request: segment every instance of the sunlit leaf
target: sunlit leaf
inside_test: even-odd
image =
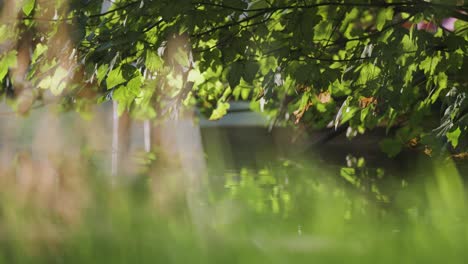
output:
[[[214,109],[209,119],[212,120],[217,120],[221,118],[227,114],[227,110],[229,109],[230,105],[229,103],[225,102],[218,102],[216,109]]]
[[[452,131],[447,133],[447,138],[448,140],[455,149],[458,145],[459,139],[461,132],[460,128],[458,126],[456,129]]]
[[[115,87],[118,85],[125,83],[125,79],[122,75],[122,71],[121,71],[120,67],[117,68],[110,71],[106,79],[107,84],[107,88],[110,89]]]
[[[383,28],[386,22],[387,21],[392,20],[394,12],[393,8],[390,7],[390,8],[381,9],[378,14],[377,16],[376,25],[377,30],[381,31]]]
[[[129,81],[126,86],[129,92],[136,96],[137,95],[138,95],[140,91],[140,87],[142,86],[142,78],[139,76],[137,76]]]
[[[34,8],[35,4],[35,0],[24,0],[22,9],[25,15],[28,16],[30,15]]]
[[[0,80],[2,80],[6,75],[10,67],[15,67],[17,63],[17,52],[14,50],[13,50],[4,55],[0,60]]]

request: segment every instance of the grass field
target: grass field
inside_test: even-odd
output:
[[[200,188],[192,189],[182,184],[177,188],[157,187],[161,182],[142,173],[131,180],[110,183],[108,175],[93,164],[93,159],[66,165],[59,173],[63,177],[59,184],[36,178],[41,168],[34,168],[35,164],[17,166],[15,173],[24,181],[12,180],[4,172],[0,195],[0,263],[308,263],[313,262],[324,263],[463,263],[467,258],[468,227],[465,189],[461,175],[452,162],[446,160],[433,165],[426,165],[420,176],[410,180],[390,179],[382,186],[371,180],[369,184],[359,174],[339,176],[312,164],[300,167],[288,162],[256,171],[244,169],[220,175],[208,175],[200,180]]]

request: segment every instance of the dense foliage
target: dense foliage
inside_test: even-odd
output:
[[[277,0],[206,0],[118,0],[105,12],[101,11],[102,1],[80,0],[63,1],[25,0],[21,1],[2,1],[2,13],[0,29],[0,76],[3,94],[16,99],[13,104],[19,112],[26,112],[35,101],[60,98],[64,106],[84,111],[87,105],[107,100],[118,100],[121,112],[128,109],[135,115],[144,118],[153,118],[176,113],[182,104],[198,106],[204,114],[213,119],[221,118],[227,111],[231,100],[251,100],[253,107],[274,116],[272,123],[302,123],[309,128],[349,126],[348,137],[379,127],[398,128],[380,145],[389,155],[396,155],[405,144],[420,146],[429,153],[443,137],[453,149],[464,151],[466,147],[458,143],[467,138],[468,48],[468,8],[464,1],[391,1],[357,0],[349,1],[309,0],[299,1]]]

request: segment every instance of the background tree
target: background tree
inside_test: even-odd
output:
[[[64,106],[82,111],[89,105],[108,100],[118,100],[121,112],[128,108],[133,115],[148,118],[176,117],[181,105],[197,105],[203,113],[213,119],[221,118],[229,107],[229,101],[235,99],[252,100],[252,107],[275,117],[273,123],[303,123],[310,129],[348,126],[348,137],[382,126],[398,129],[380,144],[384,151],[393,157],[407,144],[416,144],[427,151],[440,150],[437,137],[446,138],[450,146],[461,152],[467,148],[459,143],[467,138],[468,117],[466,96],[468,91],[467,73],[468,8],[464,1],[340,1],[234,0],[216,1],[124,0],[116,1],[107,12],[100,12],[102,1],[65,1],[24,0],[2,2],[3,20],[0,29],[1,52],[0,73],[3,94],[17,95],[16,106],[20,105],[17,91],[23,88],[14,72],[25,62],[28,66],[24,78],[36,100],[43,100],[48,93],[60,98]],[[30,44],[31,60],[21,59],[23,46],[11,42],[13,38]],[[185,39],[183,45],[170,45],[179,39]],[[72,41],[65,41],[64,35],[69,35]],[[21,106],[18,111],[25,112],[27,107]]]

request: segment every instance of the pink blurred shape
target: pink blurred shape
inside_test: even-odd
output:
[[[454,31],[455,29],[455,23],[457,19],[452,17],[444,19],[442,21],[442,27],[450,31]]]
[[[437,26],[436,24],[431,22],[423,21],[424,22],[419,22],[417,25],[417,29],[420,30],[426,30],[424,31],[435,33],[437,30]]]
[[[437,31],[438,27],[435,23],[426,21],[422,21],[417,24],[417,29],[420,30],[424,30],[428,32],[434,33]],[[455,29],[455,23],[457,19],[452,17],[448,18],[446,18],[442,20],[441,26],[445,29],[449,30],[450,31],[454,31]]]

